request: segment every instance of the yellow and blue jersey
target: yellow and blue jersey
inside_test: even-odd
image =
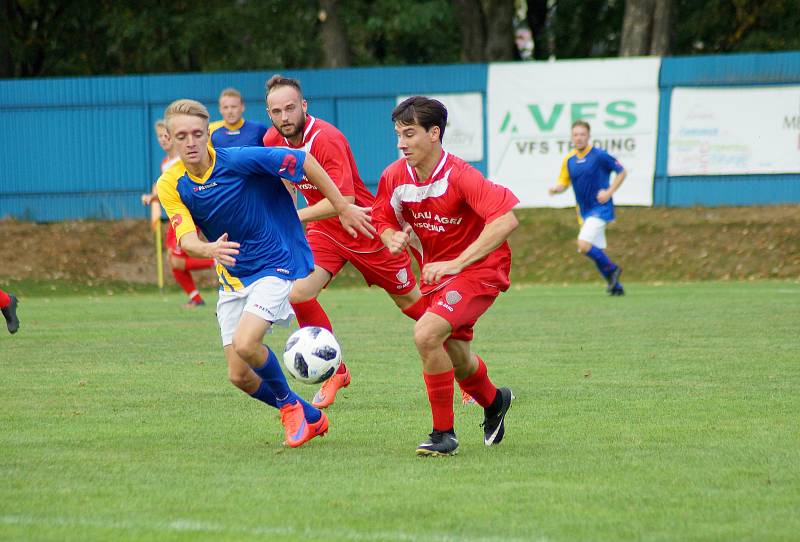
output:
[[[581,154],[576,150],[571,151],[563,160],[557,183],[567,187],[572,185],[580,216],[584,220],[592,215],[608,222],[614,220],[614,208],[612,199],[602,204],[597,201],[597,195],[600,190],[607,189],[610,185],[609,180],[611,171],[619,173],[624,170],[623,166],[612,156],[602,149],[590,146]]]
[[[209,125],[210,141],[214,148],[242,147],[249,146],[263,146],[262,140],[268,128],[262,123],[241,119],[235,126],[227,126],[223,120],[213,122]]]
[[[313,269],[313,258],[291,196],[282,182],[282,178],[298,184],[303,180],[304,151],[278,147],[273,148],[251,147],[212,149],[209,145],[208,150],[212,159],[212,165],[200,179],[185,170],[182,162],[177,163],[160,177],[157,184],[159,198],[170,219],[179,243],[182,236],[199,228],[207,240],[214,241],[227,232],[229,241],[241,243],[235,266],[227,267],[217,263],[217,270],[221,290],[236,291],[267,275],[292,280],[306,277]]]

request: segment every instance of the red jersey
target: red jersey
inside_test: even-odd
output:
[[[263,143],[265,147],[283,146],[302,149],[311,154],[321,165],[344,196],[354,196],[356,206],[371,207],[374,200],[373,194],[367,189],[358,172],[351,148],[345,136],[333,125],[308,114],[301,145],[294,145],[272,126],[264,136]],[[379,239],[369,239],[363,235],[353,238],[345,230],[336,216],[321,220],[309,222],[306,226],[307,233],[314,231],[326,235],[338,244],[356,252],[375,252],[383,249],[383,245]],[[309,206],[313,205],[324,199],[323,194],[304,177],[304,181],[296,185],[307,201]]]
[[[373,222],[379,234],[389,228],[401,231],[407,223],[413,227],[409,244],[422,268],[426,263],[456,259],[480,235],[486,224],[510,211],[520,201],[511,191],[484,178],[477,170],[461,159],[443,151],[440,160],[429,179],[421,182],[403,157],[387,167],[382,174],[373,210]],[[466,267],[461,273],[490,284],[504,291],[508,288],[511,254],[509,244],[505,242],[484,258]],[[443,287],[452,277],[437,285],[421,284],[423,294]]]

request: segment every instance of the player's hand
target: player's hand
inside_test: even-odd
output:
[[[611,191],[607,189],[603,189],[598,192],[597,197],[597,201],[602,204],[603,204],[610,200],[612,196]]]
[[[152,202],[153,198],[152,194],[142,194],[141,199],[142,205],[148,205]]]
[[[552,187],[548,188],[548,190],[549,195],[555,195],[561,192],[561,190],[557,187]]]
[[[239,250],[240,244],[236,242],[228,241],[228,233],[223,233],[214,243],[209,243],[210,247],[210,252],[207,257],[213,258],[223,265],[227,267],[235,266],[236,262],[235,256],[239,254]]]
[[[339,214],[339,219],[346,232],[353,237],[357,237],[359,233],[372,240],[377,232],[371,221],[371,208],[360,207],[353,204],[348,204],[348,208]]]
[[[405,224],[403,231],[395,231],[389,241],[388,248],[391,254],[396,255],[405,251],[409,242],[412,229],[411,224]]]
[[[425,284],[439,284],[445,277],[458,274],[462,270],[462,266],[453,260],[427,263],[423,268],[422,273],[422,279]]]

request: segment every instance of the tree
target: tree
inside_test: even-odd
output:
[[[346,34],[340,17],[338,11],[338,0],[320,0],[320,4],[319,19],[321,23],[321,30],[320,37],[323,55],[323,66],[331,68],[349,66],[351,63]]]
[[[670,22],[673,0],[626,0],[619,56],[626,56],[665,55],[669,53],[670,37]]]
[[[476,62],[514,60],[516,56],[513,23],[515,8],[513,0],[451,0],[456,20],[461,30],[461,60],[467,62]]]

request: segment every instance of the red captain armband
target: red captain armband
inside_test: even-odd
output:
[[[174,229],[178,229],[177,228],[182,222],[182,215],[178,214],[176,214],[171,218],[171,222]]]

